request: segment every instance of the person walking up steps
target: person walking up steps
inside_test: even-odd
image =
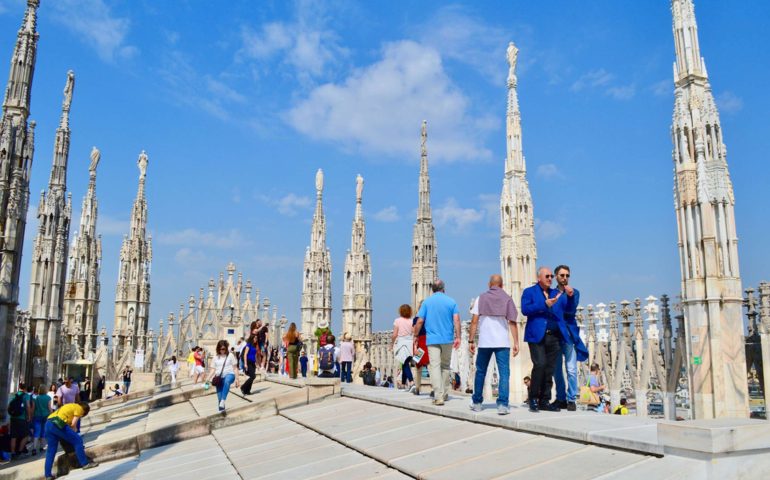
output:
[[[218,407],[220,412],[225,410],[225,402],[232,384],[234,383],[239,387],[239,380],[236,374],[237,368],[237,361],[234,354],[230,353],[229,343],[225,340],[221,340],[217,342],[216,351],[216,355],[212,362],[211,375],[209,378],[210,383],[216,387],[218,403]]]
[[[414,349],[414,338],[413,334],[414,326],[412,320],[412,309],[410,305],[404,304],[399,307],[399,317],[394,320],[393,334],[391,339],[393,343],[393,350],[397,364],[402,365],[401,374],[401,381],[405,388],[410,392],[415,391],[414,381],[410,367]]]
[[[295,379],[297,378],[297,372],[301,347],[302,343],[300,334],[297,330],[296,324],[292,322],[283,339],[287,346],[287,355],[289,367],[289,374],[290,378]]]
[[[246,371],[247,379],[241,387],[241,392],[245,395],[250,395],[253,382],[256,376],[257,360],[257,342],[256,335],[252,333],[248,338],[246,342],[246,345],[242,351],[242,355],[245,359]]]
[[[427,344],[430,357],[430,378],[434,394],[433,405],[442,406],[448,398],[448,392],[450,387],[451,361],[452,350],[460,347],[460,321],[459,312],[456,302],[444,293],[445,287],[443,280],[437,279],[432,285],[433,295],[424,300],[422,305],[417,314],[418,318],[413,331],[413,351],[417,350],[417,337],[423,325],[426,327]]]
[[[518,312],[511,297],[504,291],[502,277],[496,274],[491,276],[489,282],[489,290],[477,297],[471,310],[472,318],[469,335],[470,351],[472,356],[476,351],[476,333],[478,328],[479,335],[474,388],[470,409],[477,412],[482,410],[483,387],[489,363],[493,353],[496,361],[499,377],[497,404],[498,414],[506,415],[510,412],[508,403],[509,393],[510,360],[511,352],[514,357],[519,353],[518,328],[516,322]],[[511,338],[513,338],[513,345],[511,348]]]
[[[86,457],[82,438],[75,430],[80,419],[88,415],[90,408],[87,403],[69,403],[50,414],[45,425],[45,436],[47,447],[44,471],[47,480],[55,478],[52,472],[53,465],[59,443],[68,443],[73,447],[77,458],[83,470],[98,467],[98,463],[92,462]]]

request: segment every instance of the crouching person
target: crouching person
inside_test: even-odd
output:
[[[78,421],[89,413],[91,407],[86,403],[71,403],[63,406],[48,416],[45,426],[45,437],[47,444],[45,467],[45,479],[53,479],[52,469],[59,443],[67,443],[73,447],[80,465],[84,470],[96,467],[99,463],[91,462],[86,458],[82,437],[76,432]]]

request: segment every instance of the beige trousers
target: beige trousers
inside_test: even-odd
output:
[[[453,345],[451,343],[445,344],[428,345],[430,381],[433,389],[435,400],[442,400],[448,393],[450,389],[451,357]]]

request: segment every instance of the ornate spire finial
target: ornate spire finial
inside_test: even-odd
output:
[[[101,157],[100,151],[97,147],[93,146],[90,156],[91,161],[89,167],[90,178],[96,178],[96,170]]]
[[[356,200],[359,205],[362,201],[362,195],[364,183],[364,181],[363,177],[359,174],[358,173],[356,180]]]
[[[515,77],[515,71],[517,63],[518,49],[512,41],[510,41],[508,46],[506,54],[507,54],[507,58],[509,65],[509,78]]]
[[[316,185],[317,195],[319,198],[322,194],[324,185],[324,178],[322,169],[319,168],[316,174],[316,180],[315,178]]]
[[[427,157],[427,121],[423,119],[421,130],[421,157],[424,157],[423,158]]]
[[[146,171],[148,163],[148,157],[145,151],[143,149],[138,158],[137,164],[140,171],[140,178],[143,179],[146,177]]]

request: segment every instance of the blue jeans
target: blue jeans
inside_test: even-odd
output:
[[[52,477],[52,469],[56,454],[59,442],[64,441],[72,445],[74,448],[76,455],[81,467],[87,465],[89,461],[85,454],[82,438],[68,426],[60,428],[50,421],[47,421],[45,427],[45,438],[47,443],[47,447],[45,463],[45,477]]]
[[[124,381],[123,383],[124,387],[124,394],[128,394],[130,387],[131,383],[129,380],[128,382]]]
[[[341,381],[347,383],[352,383],[352,361],[342,361],[341,364],[342,371],[341,376]]]
[[[33,433],[33,438],[44,438],[45,425],[47,422],[47,417],[33,417],[32,421]]]
[[[576,353],[574,344],[567,342],[561,342],[561,354],[557,357],[553,374],[556,391],[556,400],[575,403],[578,392],[577,365]],[[566,360],[567,380],[566,386],[562,366]]]
[[[235,375],[231,373],[222,376],[222,382],[216,387],[217,395],[218,402],[226,400],[231,386],[235,380]]]
[[[408,357],[403,364],[402,369],[402,384],[406,385],[408,381],[409,382],[413,382],[413,377],[409,363],[410,364],[412,357]]]
[[[472,400],[474,404],[481,404],[483,400],[483,388],[488,366],[493,353],[497,364],[499,379],[497,405],[508,406],[509,397],[510,353],[510,348],[478,348],[476,362],[476,369],[474,386]]]

